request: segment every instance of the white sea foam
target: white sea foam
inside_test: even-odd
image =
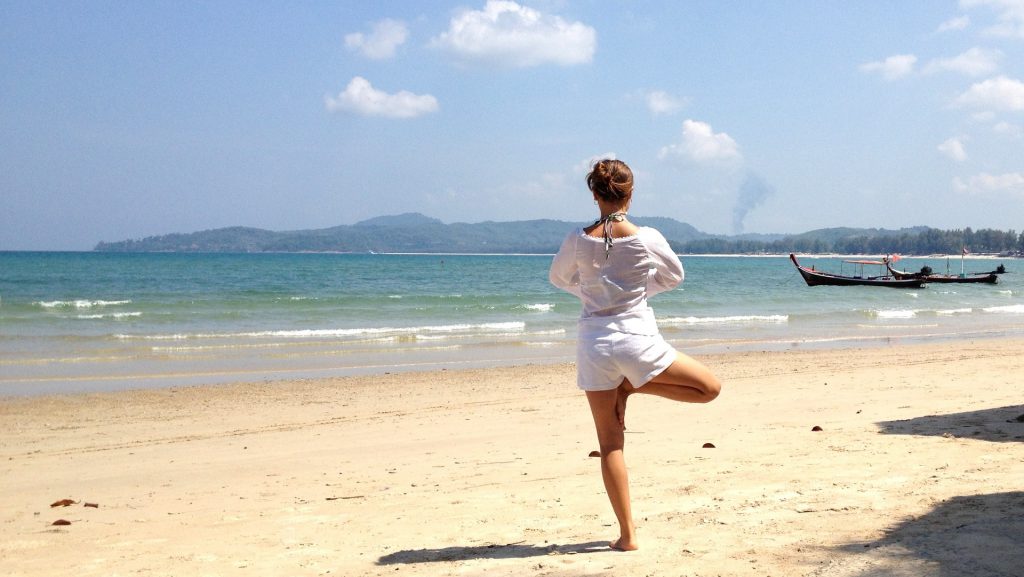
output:
[[[522,308],[533,311],[542,312],[548,312],[552,310],[555,306],[554,304],[546,303],[538,303],[536,304],[530,304],[522,305]]]
[[[712,317],[672,317],[657,320],[659,324],[670,325],[722,324],[771,323],[769,324],[787,323],[789,319],[789,315],[738,315],[734,316]]]
[[[987,307],[982,309],[984,312],[991,313],[1001,313],[1024,314],[1024,304],[1017,304],[1015,305],[1011,305]]]
[[[937,328],[939,324],[889,324],[883,325],[857,324],[856,328],[875,330],[913,329],[930,328]]]
[[[953,309],[937,310],[936,314],[940,316],[949,316],[961,314],[969,314],[974,310],[971,308],[959,308],[957,309]]]
[[[525,323],[516,321],[491,323],[443,325],[410,327],[389,327],[333,329],[280,330],[226,333],[205,333],[150,335],[139,335],[121,334],[115,335],[118,339],[127,340],[139,339],[146,340],[170,340],[234,338],[335,338],[369,336],[378,336],[427,333],[437,333],[484,332],[490,334],[497,332],[522,332],[525,328]]]
[[[417,341],[426,341],[447,340],[451,338],[450,336],[446,335],[434,335],[416,334],[414,336]]]
[[[566,333],[566,329],[557,329],[530,331],[526,332],[519,327],[515,327],[515,330],[503,332],[499,331],[489,331],[485,333],[487,337],[492,338],[513,337],[519,339],[525,339],[535,337],[561,335]],[[425,334],[415,334],[413,338],[417,341],[431,341],[461,339],[475,339],[480,336],[480,332],[470,332],[468,333],[458,333],[436,334],[431,335]]]
[[[155,346],[149,348],[151,351],[157,353],[196,352],[205,352],[242,349],[254,349],[279,348],[286,345],[279,343],[259,343],[257,344],[198,345]]]
[[[132,300],[105,301],[107,300],[93,300],[78,299],[66,301],[43,301],[32,303],[38,306],[49,309],[67,308],[86,309],[96,307],[113,306],[131,304]]]
[[[914,310],[898,309],[893,309],[889,310],[880,310],[874,311],[874,315],[878,318],[883,319],[901,319],[914,318],[917,314],[918,311]]]
[[[105,313],[97,314],[77,315],[76,318],[84,320],[92,320],[108,318],[118,320],[129,318],[141,317],[143,313],[141,312],[119,312],[117,313]]]

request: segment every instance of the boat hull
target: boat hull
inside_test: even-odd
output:
[[[947,283],[981,283],[994,284],[998,282],[998,277],[994,274],[986,275],[972,275],[961,277],[954,275],[929,275],[923,278],[924,282]]]
[[[915,278],[927,283],[981,283],[994,284],[998,282],[998,278],[997,274],[993,272],[985,273],[975,273],[963,275],[948,275],[938,274],[922,275],[919,273],[909,273],[897,271],[888,264],[888,269],[893,276],[899,279],[911,279]]]
[[[876,286],[894,288],[922,288],[925,282],[920,279],[913,278],[907,279],[898,279],[892,276],[874,277],[859,277],[839,275],[812,270],[799,264],[794,254],[790,254],[791,260],[808,286]]]

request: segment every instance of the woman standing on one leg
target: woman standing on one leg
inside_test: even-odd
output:
[[[636,550],[638,546],[630,505],[628,478],[623,452],[626,402],[633,393],[650,394],[681,402],[706,403],[719,395],[720,383],[703,364],[675,350],[660,336],[653,311],[646,302],[649,296],[675,288],[683,279],[682,265],[662,235],[653,228],[636,226],[626,219],[633,192],[633,176],[628,166],[619,160],[603,160],[596,163],[586,179],[600,212],[600,218],[589,227],[574,230],[567,236],[552,263],[549,277],[554,285],[579,297],[584,305],[578,327],[577,362],[578,386],[586,392],[599,439],[603,481],[620,527],[620,537],[609,545],[620,550]]]

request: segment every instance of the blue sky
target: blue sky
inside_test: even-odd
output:
[[[612,155],[629,163],[637,176],[633,215],[671,217],[712,233],[794,233],[832,226],[1024,229],[1024,0],[599,2],[595,0],[358,2],[0,1],[0,250],[88,250],[97,242],[239,225],[281,230],[322,228],[412,210],[452,223],[548,218],[583,221],[595,215],[583,178],[592,159]]]

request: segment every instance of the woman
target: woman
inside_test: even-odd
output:
[[[578,387],[585,391],[595,423],[600,449],[603,481],[620,528],[620,537],[609,544],[612,548],[625,551],[638,549],[638,543],[631,512],[627,473],[623,453],[626,403],[629,396],[636,393],[645,393],[683,402],[706,403],[719,396],[720,384],[706,366],[672,348],[660,335],[647,297],[675,288],[683,279],[682,265],[662,235],[653,228],[636,226],[628,221],[627,214],[633,191],[633,177],[630,168],[620,160],[600,160],[585,179],[600,211],[600,219],[588,227],[574,230],[566,237],[552,263],[549,276],[554,285],[579,297],[584,305],[578,327],[577,359]]]

